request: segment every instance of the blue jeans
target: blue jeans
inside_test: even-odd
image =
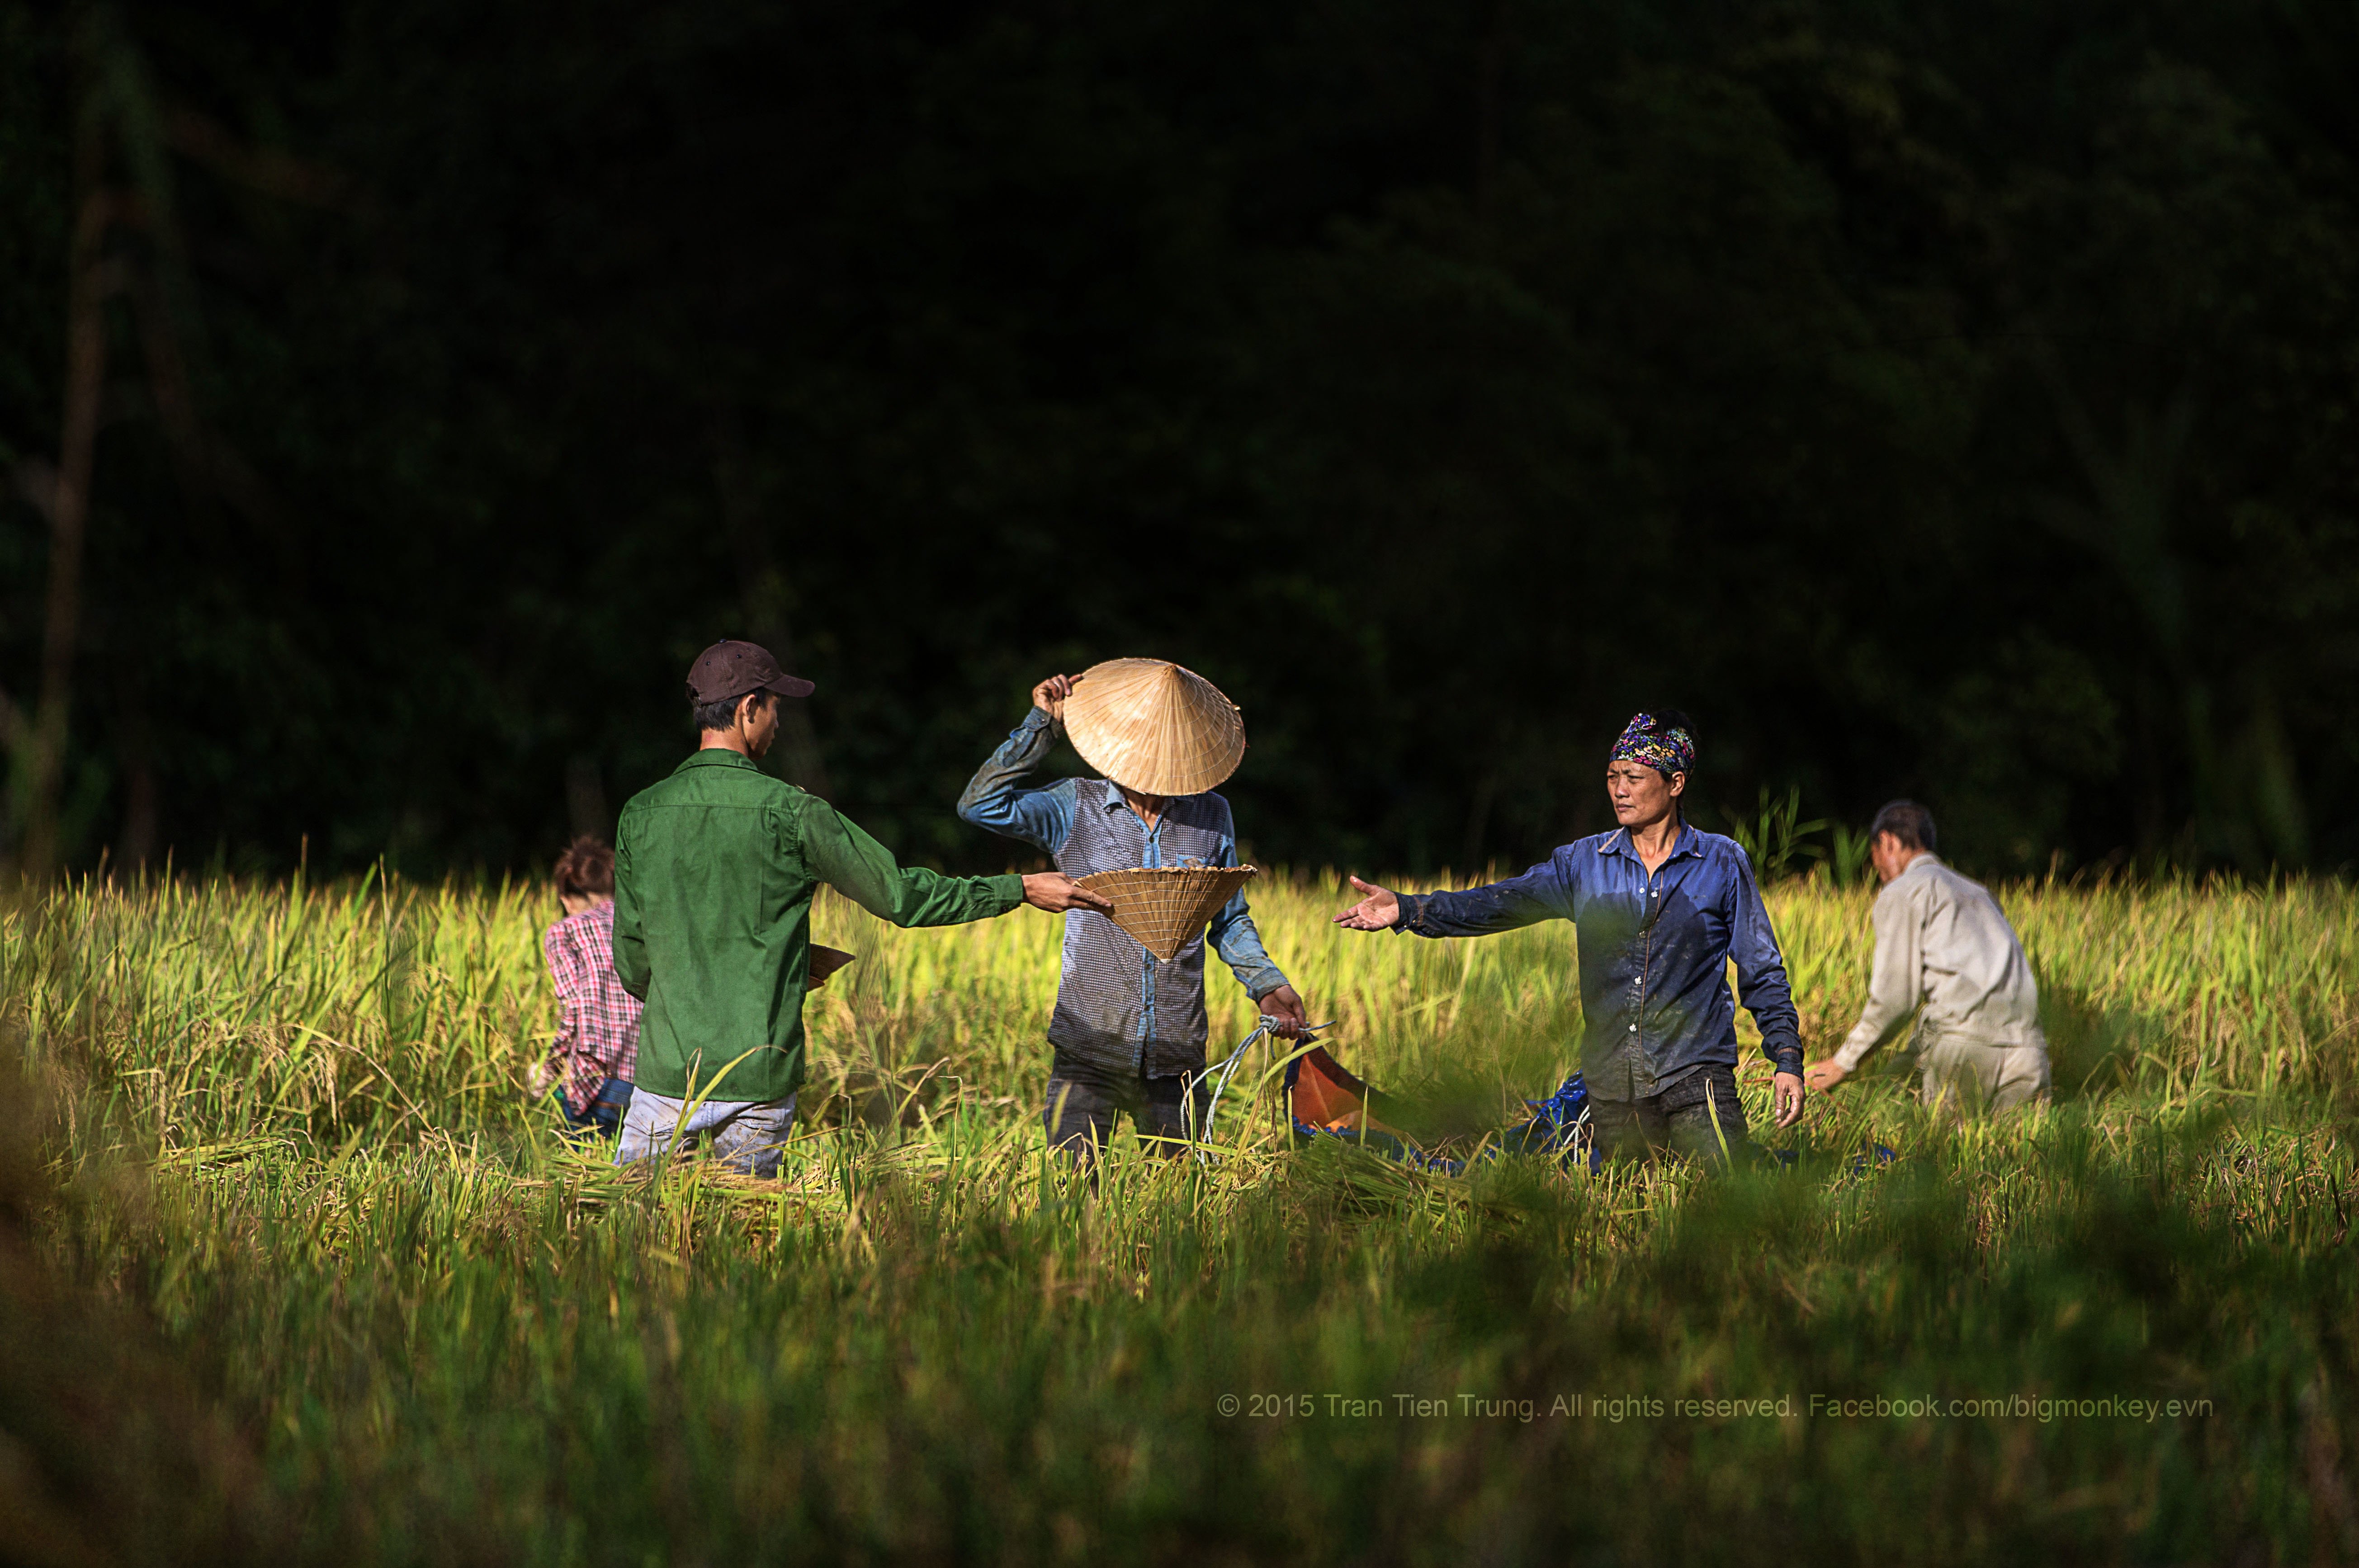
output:
[[[560,1094],[560,1102],[566,1119],[561,1133],[571,1142],[584,1143],[617,1135],[633,1097],[633,1085],[629,1081],[610,1076],[604,1080],[588,1105],[577,1112]]]

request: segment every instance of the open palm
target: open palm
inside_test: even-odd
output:
[[[1397,924],[1400,916],[1399,899],[1394,892],[1365,882],[1353,875],[1350,878],[1352,885],[1366,896],[1350,909],[1333,918],[1333,922],[1351,930],[1374,931],[1388,929]]]

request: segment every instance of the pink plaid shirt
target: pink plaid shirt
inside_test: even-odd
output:
[[[578,1116],[592,1102],[607,1077],[629,1081],[634,1075],[642,1003],[624,989],[613,965],[613,903],[608,901],[554,922],[544,935],[544,952],[562,1011],[562,1021],[549,1050],[549,1069],[558,1075],[569,1108]]]

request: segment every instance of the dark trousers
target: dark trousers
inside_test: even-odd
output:
[[[1703,1066],[1657,1095],[1626,1101],[1591,1097],[1593,1146],[1608,1159],[1653,1159],[1668,1152],[1713,1162],[1751,1160],[1754,1150],[1733,1067]]]
[[[560,1095],[566,1120],[562,1134],[570,1142],[583,1143],[616,1137],[632,1097],[633,1084],[625,1079],[609,1077],[603,1083],[589,1105],[577,1113],[564,1096]]]
[[[1200,1127],[1210,1089],[1201,1073],[1164,1077],[1120,1077],[1060,1058],[1053,1062],[1042,1114],[1050,1147],[1079,1165],[1089,1166],[1111,1140],[1119,1115],[1131,1115],[1137,1134],[1147,1152],[1172,1158],[1186,1151],[1190,1116]]]

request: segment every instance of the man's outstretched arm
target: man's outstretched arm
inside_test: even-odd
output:
[[[1572,909],[1553,860],[1538,864],[1517,877],[1473,888],[1420,895],[1400,894],[1351,877],[1351,884],[1366,897],[1333,919],[1333,923],[1362,931],[1391,929],[1432,937],[1473,936],[1511,931],[1553,918],[1571,918]]]
[[[1082,907],[1111,913],[1111,902],[1058,872],[954,878],[923,868],[901,868],[889,851],[825,802],[808,797],[801,830],[804,853],[812,873],[876,916],[901,927],[947,925],[995,917],[1024,902],[1053,913]]]

